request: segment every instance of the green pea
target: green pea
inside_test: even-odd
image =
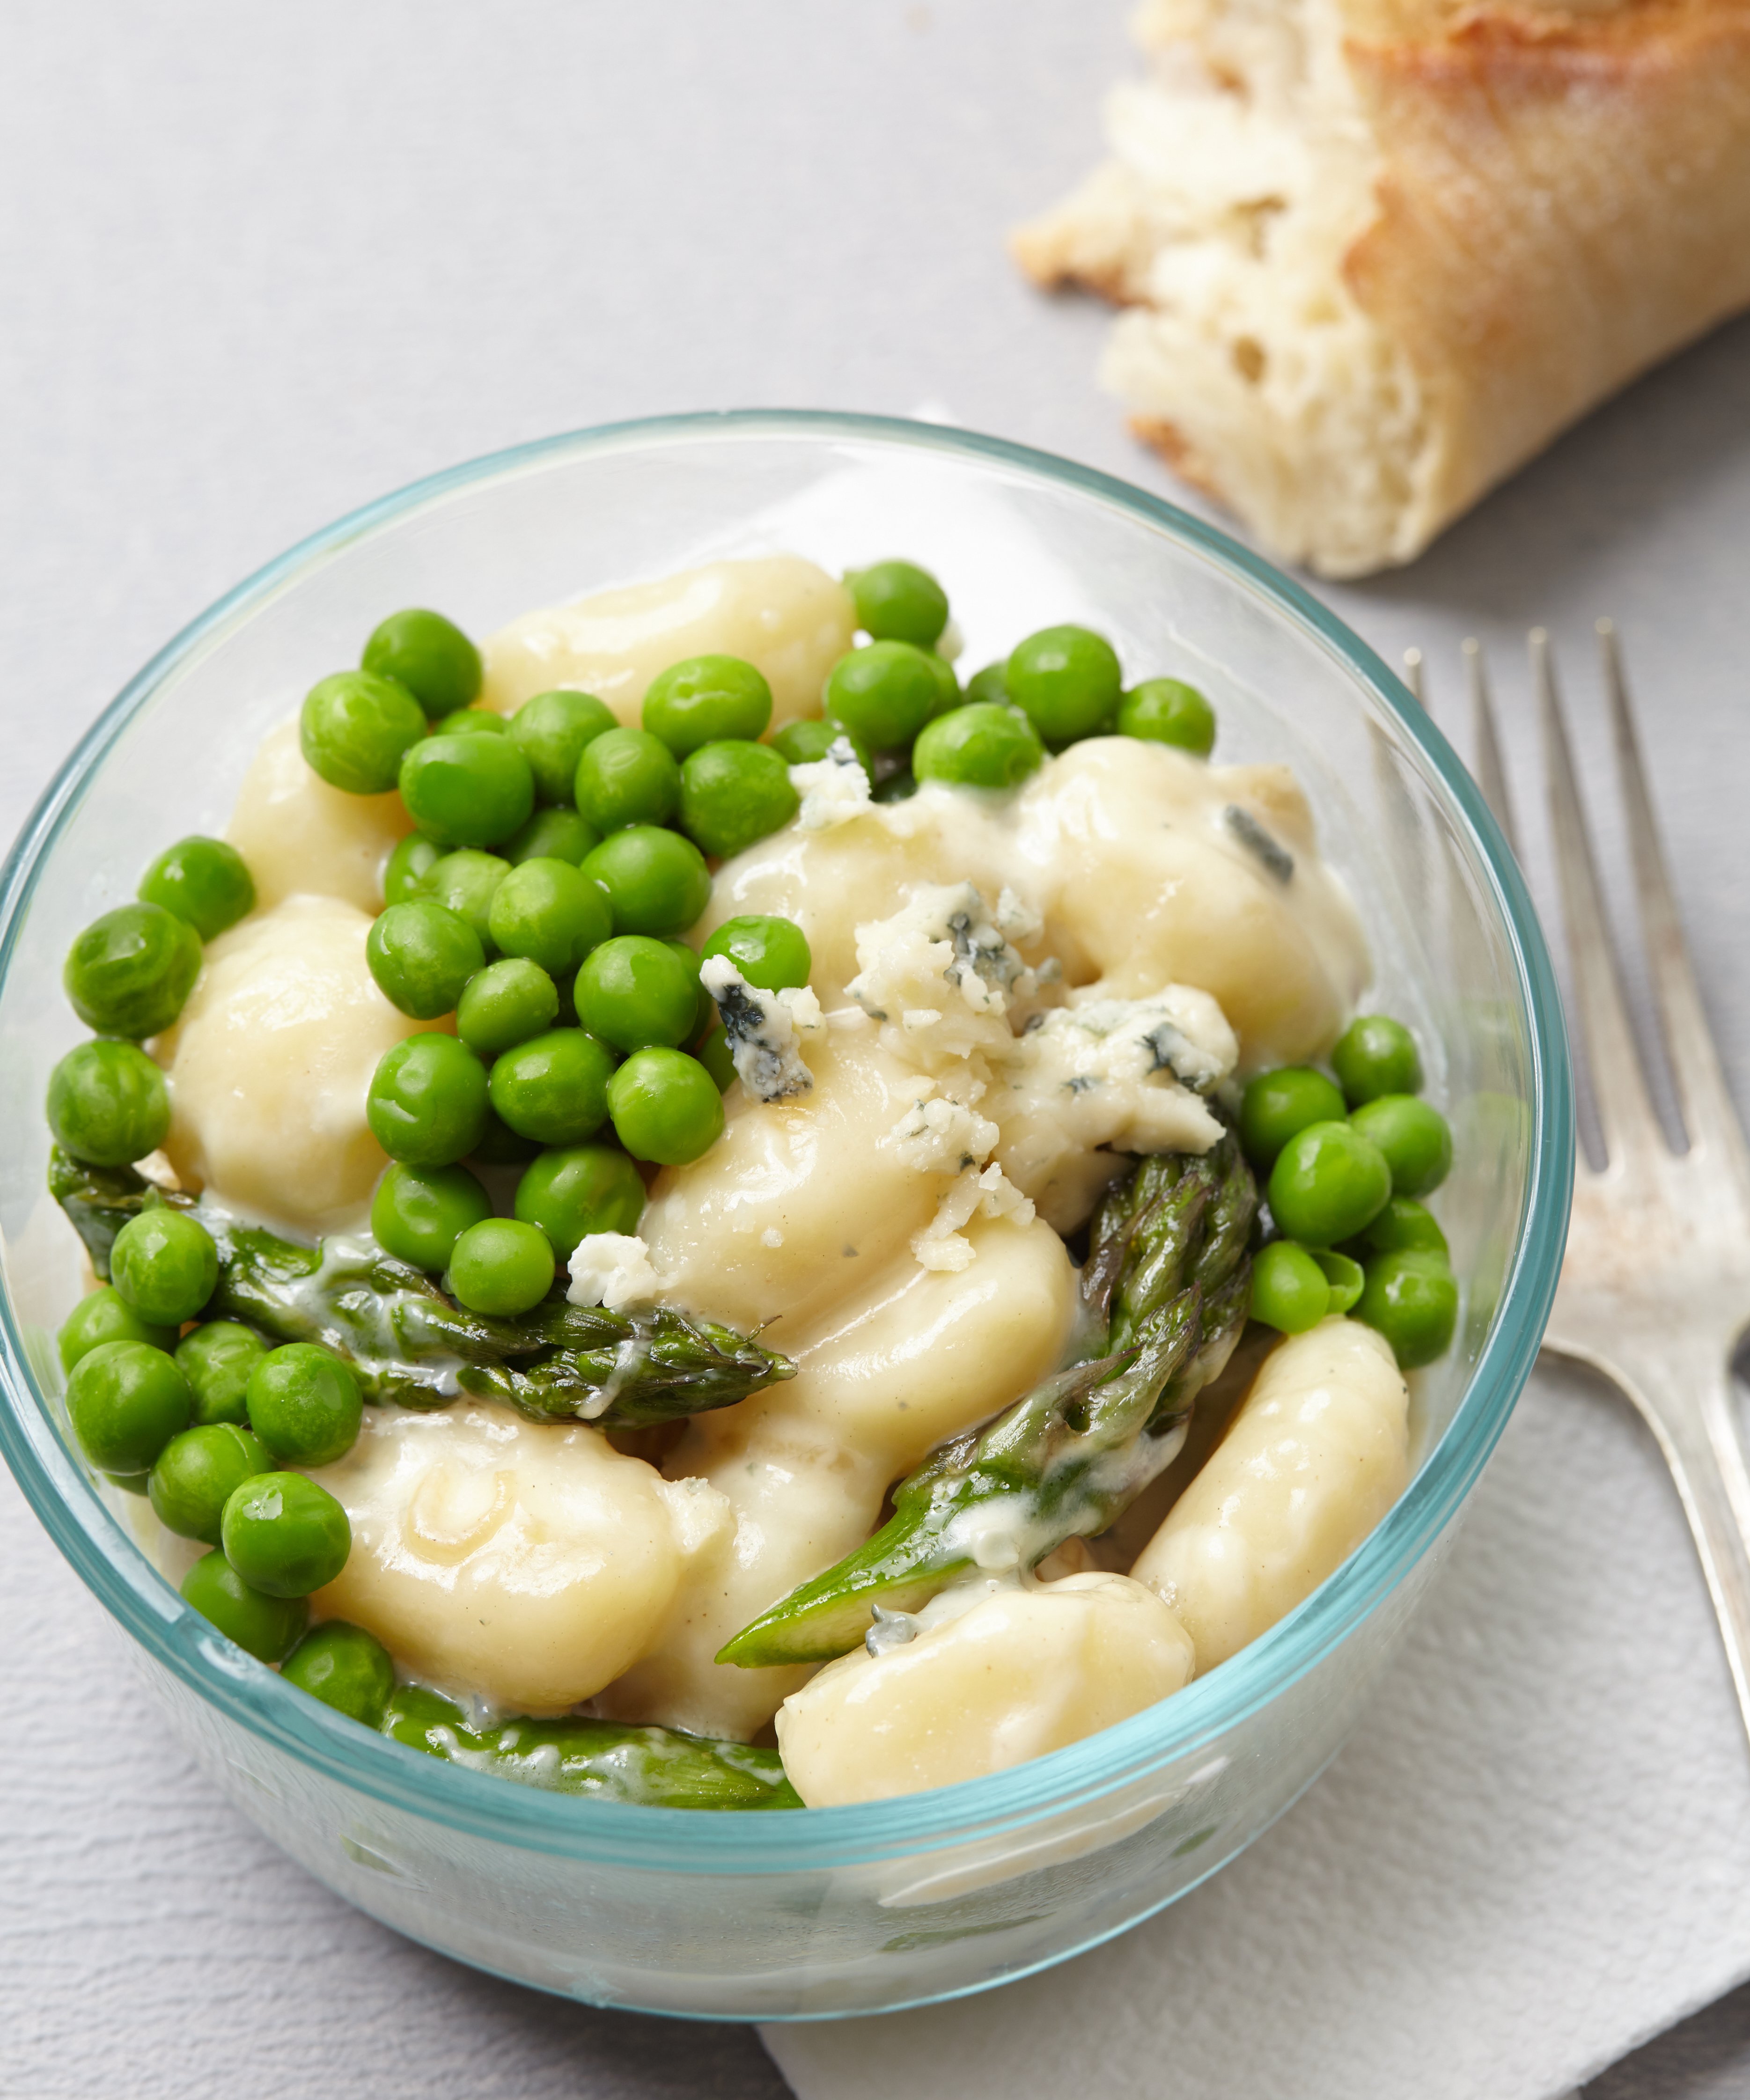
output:
[[[490,941],[490,911],[498,886],[509,871],[510,863],[505,859],[473,849],[444,854],[431,867],[419,886],[420,894],[456,913],[469,924],[485,949]]]
[[[135,1215],[117,1232],[110,1252],[111,1281],[122,1295],[146,1321],[174,1327],[195,1317],[212,1295],[218,1281],[218,1254],[213,1238],[199,1220],[186,1212],[157,1205]]]
[[[152,902],[134,902],[104,915],[82,932],[71,947],[64,971],[64,986],[79,1019],[99,1034],[137,1039],[158,1034],[174,1023],[195,982],[201,964],[201,938],[186,920]]]
[[[396,681],[361,670],[339,673],[321,680],[307,695],[300,713],[300,747],[306,761],[323,780],[343,791],[357,795],[378,795],[394,789],[404,754],[428,734],[425,713],[410,690]]]
[[[690,1044],[707,1032],[717,1021],[717,1011],[714,1000],[700,982],[701,955],[683,940],[670,938],[662,944],[687,970],[694,993],[694,1019],[687,1035],[682,1039],[683,1047]]]
[[[222,1516],[228,1498],[247,1478],[273,1471],[273,1459],[259,1438],[250,1431],[226,1423],[192,1427],[173,1437],[161,1453],[149,1475],[148,1493],[155,1512],[169,1531],[214,1546],[220,1542]]]
[[[743,915],[725,921],[705,941],[700,959],[727,955],[748,984],[770,992],[807,986],[811,970],[811,953],[803,929],[791,919],[770,915]]]
[[[501,1055],[493,1067],[490,1083],[491,1105],[511,1131],[545,1147],[581,1145],[599,1128],[608,1112],[608,1087],[614,1061],[607,1047],[579,1028],[560,1028],[537,1036]]]
[[[170,1104],[162,1073],[151,1058],[133,1043],[106,1039],[80,1044],[60,1061],[51,1074],[46,1099],[46,1118],[56,1144],[74,1158],[99,1166],[123,1166],[145,1157],[161,1145],[170,1124]]]
[[[1421,1061],[1414,1038],[1403,1025],[1385,1015],[1359,1016],[1343,1033],[1331,1053],[1331,1061],[1349,1105],[1353,1109],[1385,1094],[1416,1094],[1424,1083]]]
[[[1009,691],[1006,660],[1000,660],[986,665],[967,681],[965,688],[965,698],[968,703],[992,703],[1012,704]]]
[[[538,1155],[541,1147],[537,1142],[526,1138],[510,1128],[493,1110],[488,1108],[485,1127],[470,1157],[480,1165],[505,1167],[525,1165]]]
[[[1390,1167],[1377,1148],[1350,1123],[1333,1121],[1314,1123],[1299,1131],[1284,1145],[1271,1171],[1268,1187],[1270,1211],[1282,1233],[1310,1246],[1326,1246],[1359,1233],[1382,1209],[1391,1192]]]
[[[948,625],[949,600],[935,578],[923,568],[904,560],[890,559],[846,575],[845,582],[855,605],[859,626],[874,639],[898,639],[928,650],[937,642]]]
[[[247,915],[255,906],[254,886],[247,866],[235,849],[223,841],[194,835],[170,847],[153,862],[141,880],[137,893],[142,901],[157,904],[192,925],[202,941],[210,940]]]
[[[1374,1253],[1412,1251],[1435,1253],[1443,1260],[1448,1258],[1448,1244],[1441,1227],[1423,1205],[1410,1198],[1394,1195],[1360,1237],[1366,1251]]]
[[[236,1321],[216,1321],[197,1327],[175,1346],[175,1361],[188,1383],[193,1399],[193,1422],[197,1425],[219,1423],[242,1424],[246,1419],[246,1388],[250,1376],[267,1352],[265,1345],[254,1331]]]
[[[559,996],[552,977],[533,961],[520,957],[493,963],[470,979],[456,1012],[459,1039],[483,1059],[491,1058],[552,1027],[559,1013]]]
[[[578,810],[604,836],[631,825],[661,825],[676,813],[680,800],[680,770],[672,752],[663,740],[647,730],[615,728],[593,739],[582,752],[575,778],[575,796]]]
[[[513,866],[536,858],[556,858],[577,867],[600,840],[600,835],[582,814],[572,807],[538,808],[528,823],[503,843],[503,857]]]
[[[1042,764],[1045,754],[1036,730],[1026,716],[1004,704],[974,703],[958,707],[926,726],[918,737],[913,752],[913,768],[916,779],[998,790],[1014,788]]]
[[[105,1285],[82,1298],[60,1330],[57,1342],[59,1357],[64,1370],[68,1371],[91,1350],[108,1343],[125,1341],[143,1343],[167,1352],[175,1348],[175,1328],[146,1322],[112,1286]]]
[[[356,1440],[361,1421],[362,1403],[359,1386],[348,1365],[327,1350],[312,1343],[289,1343],[267,1352],[251,1372],[245,1391],[249,1425],[276,1459],[288,1466],[323,1467],[345,1455]]]
[[[690,968],[664,942],[645,936],[620,936],[594,950],[578,972],[573,993],[583,1029],[616,1048],[628,1052],[656,1045],[676,1048],[692,1036],[698,1005],[697,964]]]
[[[545,1233],[536,1225],[515,1219],[491,1218],[472,1226],[458,1238],[450,1264],[446,1286],[463,1307],[485,1315],[511,1318],[537,1305],[550,1290],[555,1273],[555,1251]]]
[[[226,1560],[250,1587],[268,1596],[303,1599],[337,1578],[345,1567],[351,1546],[351,1527],[345,1510],[335,1497],[319,1484],[298,1472],[271,1471],[246,1480],[235,1488],[222,1508],[221,1540]]]
[[[1317,1248],[1310,1251],[1325,1278],[1329,1290],[1329,1312],[1333,1314],[1346,1314],[1360,1299],[1365,1282],[1362,1266],[1349,1255],[1333,1249]]]
[[[559,1260],[567,1261],[581,1240],[596,1233],[633,1233],[646,1205],[643,1180],[625,1153],[608,1145],[589,1145],[543,1151],[525,1171],[516,1189],[513,1211],[517,1220],[541,1229]]]
[[[222,1551],[214,1548],[197,1562],[183,1577],[179,1591],[185,1601],[237,1646],[264,1663],[276,1663],[294,1647],[307,1625],[308,1607],[304,1599],[270,1596],[251,1587],[231,1566]]]
[[[1142,739],[1164,743],[1207,758],[1213,746],[1217,726],[1213,711],[1204,695],[1193,686],[1175,678],[1162,677],[1142,682],[1122,695],[1116,725],[1120,734]]]
[[[510,837],[528,822],[534,805],[533,778],[527,759],[510,737],[467,735],[459,737],[428,736],[410,746],[401,762],[398,779],[402,799],[418,829],[442,845],[482,849]]]
[[[367,1093],[367,1121],[378,1143],[392,1159],[421,1167],[448,1166],[473,1150],[483,1130],[488,1095],[487,1073],[479,1057],[453,1036],[432,1031],[414,1034],[396,1044],[378,1061]]]
[[[801,805],[783,757],[767,745],[745,741],[718,741],[700,747],[688,756],[681,770],[680,818],[684,829],[706,854],[727,859],[791,821]]]
[[[422,1169],[396,1163],[385,1172],[373,1196],[370,1217],[371,1232],[381,1247],[396,1259],[435,1274],[441,1274],[448,1266],[456,1242],[464,1231],[493,1214],[492,1201],[476,1177],[460,1165]]]
[[[899,769],[876,783],[872,792],[872,801],[884,805],[899,802],[908,799],[917,792],[918,783],[911,768],[908,766]]]
[[[1445,1118],[1432,1106],[1409,1094],[1378,1095],[1352,1112],[1350,1124],[1380,1149],[1390,1168],[1394,1195],[1408,1198],[1421,1197],[1438,1187],[1450,1171],[1452,1156],[1452,1135]]]
[[[908,746],[935,711],[943,693],[938,674],[925,651],[903,641],[876,641],[839,659],[827,676],[823,705],[827,718],[842,723],[871,749],[878,752]]]
[[[830,722],[820,717],[793,720],[773,735],[769,747],[778,752],[788,765],[817,763],[830,755],[833,745],[842,738],[848,742],[859,765],[873,781],[875,768],[874,758],[865,745],[842,723]]]
[[[1120,661],[1108,642],[1091,630],[1072,624],[1042,629],[1024,639],[1011,653],[1005,668],[1010,699],[1031,718],[1047,746],[1058,750],[1080,739],[1109,730],[1119,709],[1122,684]]]
[[[96,1470],[126,1481],[146,1476],[170,1439],[188,1426],[192,1400],[187,1382],[170,1356],[146,1343],[123,1340],[101,1343],[82,1356],[69,1375],[65,1396],[68,1417],[82,1453]]]
[[[572,974],[586,955],[612,932],[612,915],[605,892],[596,880],[568,862],[541,857],[513,867],[500,884],[493,898],[488,923],[493,942],[505,955],[530,959],[555,978]]]
[[[1248,1083],[1242,1097],[1238,1127],[1242,1147],[1249,1162],[1262,1172],[1269,1170],[1288,1140],[1313,1123],[1343,1120],[1346,1110],[1340,1091],[1326,1076],[1306,1066],[1288,1066],[1260,1074]]]
[[[365,671],[396,680],[413,694],[425,715],[436,719],[471,705],[481,690],[483,668],[477,648],[461,629],[440,614],[424,609],[408,609],[387,616],[373,632],[365,646],[360,660]]]
[[[763,735],[771,720],[774,700],[768,682],[753,664],[727,655],[705,655],[672,664],[652,682],[644,695],[640,717],[644,729],[657,736],[677,760],[683,760],[706,744],[726,739],[757,739]]]
[[[483,734],[495,735],[508,735],[510,726],[505,717],[492,708],[471,706],[457,710],[431,725],[431,735]]]
[[[684,933],[697,919],[709,900],[712,880],[702,854],[692,841],[674,832],[649,826],[634,826],[607,838],[586,858],[581,871],[600,884],[608,894],[616,933],[647,933],[661,938]]]
[[[424,897],[389,906],[373,922],[365,943],[368,967],[379,990],[401,1012],[420,1020],[434,1018],[453,1012],[468,981],[484,966],[483,943],[469,924],[457,913]]]
[[[718,1086],[720,1093],[726,1092],[738,1076],[726,1031],[719,1026],[711,1030],[693,1053]]]
[[[572,801],[578,764],[588,744],[601,735],[620,726],[616,716],[605,703],[590,693],[562,689],[540,693],[524,703],[511,718],[511,735],[531,765],[538,801],[557,805]]]
[[[925,657],[936,682],[937,693],[932,706],[930,719],[933,721],[966,704],[966,697],[961,687],[952,664],[933,651],[925,651]]]
[[[424,881],[443,857],[442,849],[433,841],[414,832],[400,841],[390,856],[383,871],[382,888],[386,904],[392,907],[422,893]]]
[[[1376,1255],[1365,1264],[1365,1283],[1354,1316],[1377,1330],[1390,1344],[1401,1369],[1415,1369],[1436,1360],[1449,1346],[1456,1327],[1458,1292],[1450,1269],[1442,1256],[1425,1251],[1403,1250]]]
[[[1304,1332],[1318,1325],[1329,1311],[1330,1286],[1312,1254],[1292,1241],[1276,1241],[1262,1249],[1253,1259],[1251,1282],[1250,1317],[1289,1335]]]
[[[725,1126],[721,1094],[715,1081],[696,1060],[674,1048],[654,1048],[634,1052],[613,1074],[607,1091],[608,1108],[621,1143],[634,1158],[658,1164],[678,1165],[698,1158],[714,1143]]]
[[[328,1620],[306,1634],[281,1665],[281,1678],[331,1708],[373,1730],[378,1728],[395,1688],[395,1673],[388,1651],[368,1631],[340,1620]]]

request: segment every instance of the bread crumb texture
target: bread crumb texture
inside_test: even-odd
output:
[[[1278,557],[1338,578],[1407,562],[1481,496],[1622,384],[1750,302],[1750,0],[1592,0],[1500,7],[1452,0],[1147,0],[1134,22],[1148,72],[1114,90],[1105,117],[1111,154],[1061,205],[1015,233],[1016,258],[1042,286],[1080,285],[1120,303],[1102,371],[1138,431],[1184,479],[1229,505]]]

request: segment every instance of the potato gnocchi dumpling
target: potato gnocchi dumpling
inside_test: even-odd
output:
[[[334,897],[373,916],[382,906],[382,874],[391,853],[413,827],[398,793],[362,796],[347,793],[321,779],[306,762],[299,748],[298,726],[291,721],[268,733],[244,779],[227,832],[229,843],[241,854],[253,876],[257,907],[265,911],[296,894]]]
[[[318,1611],[369,1628],[413,1674],[536,1715],[561,1713],[599,1691],[640,1654],[660,1628],[688,1563],[727,1522],[727,1507],[707,1486],[668,1482],[644,1461],[618,1453],[590,1427],[533,1424],[499,1407],[464,1404],[431,1414],[373,1410],[347,1457],[313,1474],[347,1511],[353,1546],[342,1574],[316,1595]]]
[[[298,894],[259,913],[209,944],[201,973],[177,1024],[157,1044],[170,1088],[172,1120],[164,1148],[184,1185],[316,1234],[361,1224],[373,1185],[388,1162],[366,1119],[366,1092],[382,1055],[420,1026],[382,998],[366,964],[370,918],[339,898]]]
[[[1114,1725],[1179,1690],[1192,1674],[1192,1642],[1173,1612],[1150,1590],[1124,1576],[1092,1571],[1024,1588],[993,1588],[966,1608],[933,1623],[927,1611],[905,1643],[850,1654],[829,1665],[781,1709],[777,1732],[787,1773],[811,1807],[885,1799],[1008,1768]]]
[[[484,704],[510,714],[535,694],[563,686],[587,690],[603,700],[627,726],[636,726],[644,690],[659,673],[674,663],[709,653],[736,656],[755,665],[772,688],[774,728],[819,711],[820,687],[833,664],[850,648],[857,620],[852,602],[842,584],[813,563],[788,554],[718,562],[661,580],[607,591],[572,604],[525,615],[484,645]]]
[[[1334,1318],[1283,1342],[1266,1362],[1222,1440],[1178,1502],[1132,1570],[1173,1608],[1191,1635],[1200,1670],[1225,1661],[1300,1603],[1359,1545],[1403,1492],[1408,1478],[1408,1388],[1384,1338],[1353,1320]]]

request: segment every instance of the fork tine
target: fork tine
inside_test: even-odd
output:
[[[1630,1027],[1580,796],[1546,631],[1540,628],[1530,633],[1530,651],[1545,739],[1553,837],[1578,1009],[1578,1035],[1584,1044],[1602,1139],[1611,1161],[1664,1142],[1651,1107]]]
[[[1619,639],[1612,621],[1597,622],[1606,687],[1612,718],[1620,783],[1625,807],[1640,913],[1664,1039],[1691,1145],[1717,1147],[1741,1159],[1745,1153],[1742,1129],[1726,1083],[1699,993],[1655,818],[1624,676]]]
[[[1424,660],[1421,649],[1412,646],[1405,650],[1402,656],[1403,682],[1418,703],[1425,708],[1426,704],[1424,681]]]
[[[1520,849],[1498,736],[1487,677],[1481,646],[1474,637],[1464,640],[1461,648],[1465,661],[1472,709],[1477,779],[1484,797],[1516,858],[1520,857]]]

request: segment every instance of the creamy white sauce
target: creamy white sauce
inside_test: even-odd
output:
[[[660,1473],[584,1425],[539,1425],[472,1403],[430,1415],[373,1410],[354,1454],[321,1474],[354,1516],[354,1556],[318,1605],[373,1627],[410,1670],[477,1701],[548,1713],[590,1699],[598,1711],[745,1739],[772,1718],[807,1800],[867,1799],[1011,1763],[1135,1711],[1258,1627],[1397,1491],[1388,1453],[1348,1498],[1283,1461],[1275,1499],[1240,1480],[1214,1515],[1187,1494],[1129,1581],[1090,1570],[1045,1584],[1022,1578],[1045,1537],[1033,1499],[1017,1494],[963,1519],[970,1577],[914,1617],[884,1615],[863,1649],[826,1670],[737,1670],[713,1660],[723,1640],[869,1534],[888,1487],[946,1438],[986,1420],[1062,1363],[1079,1319],[1075,1274],[1062,1242],[1135,1152],[1207,1149],[1220,1133],[1209,1098],[1237,1074],[1319,1053],[1341,1028],[1368,968],[1355,913],[1319,857],[1309,810],[1285,767],[1217,767],[1166,747],[1112,737],[1076,745],[1008,795],[926,785],[905,802],[879,805],[847,739],[793,773],[798,818],[719,870],[696,942],[736,914],[773,911],[801,924],[814,955],[810,986],[767,995],[722,958],[704,965],[736,1064],[723,1137],[699,1161],[658,1175],[639,1233],[586,1238],[571,1260],[568,1297],[612,1308],[664,1302],[768,1333],[798,1364],[796,1379],[690,1424]],[[363,1120],[365,1088],[382,1050],[416,1028],[375,991],[362,954],[383,858],[407,825],[395,797],[347,798],[309,774],[289,725],[263,746],[231,831],[254,869],[263,908],[215,943],[179,1026],[161,1044],[176,1109],[168,1158],[188,1186],[309,1233],[357,1224],[383,1162]],[[630,723],[650,679],[678,658],[720,651],[753,660],[773,687],[774,726],[817,712],[825,672],[851,643],[855,615],[842,585],[809,562],[789,556],[722,563],[526,616],[486,643],[487,703],[507,712],[555,685],[594,691]],[[1094,1489],[1135,1489],[1176,1455],[1183,1432],[1108,1459]],[[1192,1491],[1235,1473],[1253,1434],[1244,1411]],[[1255,1582],[1210,1604],[1211,1568],[1237,1550],[1253,1556]],[[1356,1393],[1332,1405],[1375,1407],[1377,1378],[1351,1363]]]

